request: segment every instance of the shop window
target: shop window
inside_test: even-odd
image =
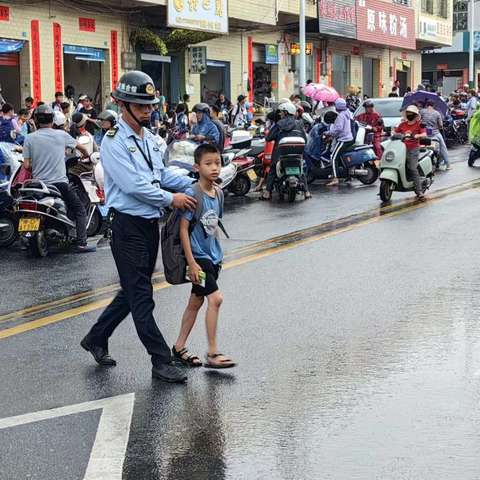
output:
[[[455,32],[460,31],[468,31],[468,0],[454,0],[453,9],[453,29]]]
[[[443,18],[448,18],[448,0],[438,0],[438,15]]]
[[[432,14],[433,16],[434,10],[434,0],[422,0],[422,12],[425,13]]]

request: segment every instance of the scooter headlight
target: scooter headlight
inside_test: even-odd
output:
[[[388,162],[393,162],[395,159],[395,153],[391,151],[389,152],[387,152],[385,156],[385,161]]]

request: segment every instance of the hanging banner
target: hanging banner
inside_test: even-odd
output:
[[[41,74],[40,51],[40,43],[39,24],[39,20],[31,20],[31,47],[32,69],[32,92],[35,102],[41,101]]]
[[[118,32],[112,29],[111,34],[110,50],[111,62],[111,77],[112,91],[115,90],[118,82],[119,76],[118,53]]]
[[[57,23],[53,23],[53,42],[54,64],[55,91],[63,91],[63,70],[62,65],[63,55],[61,33],[61,26]]]

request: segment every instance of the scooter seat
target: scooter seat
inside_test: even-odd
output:
[[[372,148],[372,145],[358,145],[344,152],[344,154],[347,154],[353,152],[366,150]]]
[[[49,192],[50,195],[55,198],[62,198],[62,196],[60,192],[56,186],[47,184],[46,187],[48,188]]]

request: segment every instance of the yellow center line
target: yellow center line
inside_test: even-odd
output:
[[[270,256],[309,244],[344,233],[348,232],[384,219],[394,217],[420,209],[442,200],[446,196],[440,196],[442,197],[429,199],[427,202],[417,203],[405,208],[374,217],[369,218],[359,222],[327,232],[320,233],[307,238],[300,239],[281,245],[270,247],[265,250],[248,255],[226,262],[223,268],[224,270],[233,268],[266,258]],[[113,297],[109,297],[51,315],[0,331],[0,339],[4,339],[16,335],[65,320],[80,315],[104,308],[112,301]],[[153,286],[153,291],[159,291],[173,286],[165,282],[161,282]],[[463,191],[458,191],[454,193],[460,193]]]

